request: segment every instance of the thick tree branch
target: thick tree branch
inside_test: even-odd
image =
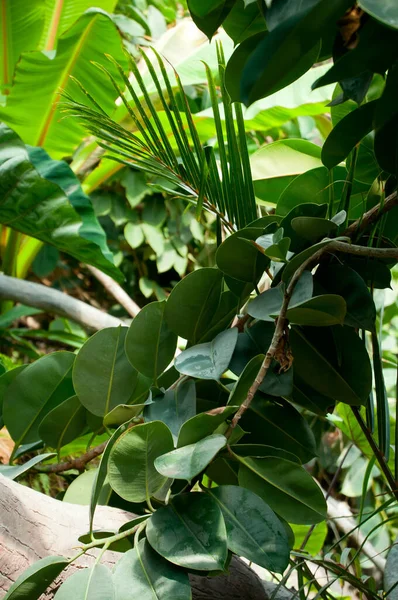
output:
[[[64,293],[37,283],[30,282],[4,275],[0,275],[0,298],[17,302],[40,309],[49,313],[69,318],[89,329],[98,330],[108,327],[114,327],[127,324],[119,319],[88,305],[81,301],[71,297]]]
[[[384,200],[384,202],[374,207],[367,212],[359,219],[350,225],[342,234],[344,236],[353,237],[354,235],[358,235],[364,232],[369,227],[375,223],[385,214],[391,210],[396,206],[398,206],[398,196],[397,192],[394,192]]]
[[[125,291],[120,285],[109,276],[98,269],[90,265],[86,265],[87,269],[91,272],[104,287],[117,301],[127,312],[128,314],[134,318],[140,312],[140,308]]]
[[[91,449],[87,452],[79,457],[65,462],[55,464],[45,465],[36,468],[39,472],[55,473],[59,473],[67,471],[71,469],[83,470],[87,464],[99,456],[103,453],[107,445],[108,441],[106,441],[101,444]]]

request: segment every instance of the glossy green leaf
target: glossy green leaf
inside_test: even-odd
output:
[[[173,289],[167,301],[165,312],[165,318],[170,329],[176,334],[188,340],[194,344],[199,342],[209,327],[211,320],[219,305],[223,281],[223,277],[220,270],[208,268],[203,268],[189,274],[180,281]]]
[[[61,447],[71,442],[76,438],[80,436],[86,426],[86,411],[80,402],[78,396],[72,396],[50,411],[44,418],[39,427],[39,436],[47,445],[59,451]]]
[[[379,2],[378,0],[360,0],[359,5],[369,14],[383,23],[391,27],[398,28],[398,7],[395,0],[383,0],[383,2]]]
[[[196,345],[187,349],[177,356],[175,360],[175,367],[180,373],[202,379],[213,379],[218,380],[221,376],[228,368],[238,337],[238,331],[235,327],[221,333],[211,342]]]
[[[0,165],[3,173],[0,188],[2,200],[0,204],[0,222],[4,225],[8,225],[14,229],[56,247],[79,260],[97,267],[120,282],[123,278],[119,270],[114,266],[112,258],[107,248],[104,233],[98,223],[88,199],[82,192],[77,180],[67,165],[61,162],[53,163],[47,155],[43,168],[43,176],[40,168],[35,168],[35,162],[30,158],[28,150],[19,136],[3,123],[0,127],[0,146],[1,150]]]
[[[191,418],[183,424],[180,430],[178,438],[178,448],[191,444],[194,444],[207,436],[212,434],[217,428],[236,412],[238,406],[222,406],[208,412],[201,413]]]
[[[327,326],[339,324],[343,324],[346,313],[346,302],[341,296],[332,294],[317,296],[287,310],[286,316],[292,324],[296,324],[306,326]],[[279,313],[272,316],[277,317]]]
[[[307,248],[310,242],[307,238],[302,235],[303,229],[307,236],[311,238],[311,233],[315,233],[312,220],[313,218],[317,219],[324,220],[328,211],[328,204],[323,204],[321,205],[312,203],[304,202],[293,208],[289,212],[281,221],[281,226],[286,234],[291,240],[290,251],[297,254]],[[298,232],[294,226],[296,219],[310,219],[310,221],[305,221],[309,226],[302,228],[302,231]],[[328,227],[332,230],[335,230],[335,225],[332,224]],[[315,237],[316,242],[319,238]]]
[[[269,507],[262,499],[249,490],[235,486],[220,486],[220,487],[208,490],[209,495],[216,500],[223,514],[226,526],[228,548],[233,552],[272,572],[283,573],[289,562],[290,549],[286,532],[282,524]]]
[[[112,575],[108,568],[101,564],[97,564],[91,568],[81,569],[71,575],[61,586],[53,598],[59,600],[69,600],[73,598],[76,600],[115,600],[115,595]]]
[[[317,217],[309,217],[305,216],[303,217],[297,217],[291,220],[292,227],[298,235],[312,243],[316,242],[325,237],[329,237],[338,230],[337,224],[330,220],[324,219]]]
[[[88,99],[73,80],[73,76],[83,85],[86,90],[106,112],[114,111],[114,102],[118,94],[107,77],[98,69],[93,66],[87,68],[91,61],[104,65],[111,70],[116,79],[120,81],[118,73],[105,57],[105,51],[109,53],[125,68],[127,64],[120,35],[110,16],[100,10],[92,9],[77,20],[59,39],[56,54],[48,54],[40,51],[24,53],[15,70],[14,82],[5,107],[0,110],[0,118],[17,132],[27,144],[43,147],[53,158],[60,159],[66,156],[70,156],[86,134],[84,127],[77,119],[65,119],[62,110],[60,89],[86,104]],[[98,43],[98,40],[106,40],[106,44]],[[36,85],[39,78],[41,85]]]
[[[25,570],[17,580],[12,585],[2,600],[37,600],[47,588],[69,564],[69,561],[63,557],[57,556],[51,556],[42,559],[36,562]]]
[[[372,377],[369,358],[364,345],[353,329],[345,327],[336,331],[338,347],[336,352],[336,339],[332,338],[333,333],[324,331],[326,329],[308,328],[304,331],[295,327],[290,331],[290,339],[294,360],[295,367],[302,380],[318,392],[329,398],[355,406],[365,404],[371,391]]]
[[[325,239],[320,242],[301,252],[293,257],[286,266],[283,271],[282,276],[282,280],[287,283],[301,265],[318,251],[333,241],[334,240],[329,239]]]
[[[272,260],[278,262],[286,262],[287,254],[290,248],[291,240],[289,237],[284,236],[284,231],[281,226],[275,233],[265,234],[256,239],[255,244],[257,249]]]
[[[239,457],[241,465],[239,472],[239,481],[240,485],[249,489],[261,497],[279,515],[291,523],[304,524],[318,523],[326,518],[326,503],[321,489],[306,470],[298,464],[281,458],[267,457],[261,458]]]
[[[119,426],[128,421],[139,416],[144,410],[148,403],[141,404],[136,404],[130,405],[122,404],[117,406],[104,416],[103,422],[104,426],[109,427]]]
[[[72,352],[57,352],[41,358],[27,367],[17,375],[5,392],[3,411],[3,415],[6,426],[15,443],[16,448],[22,444],[28,444],[40,440],[39,426],[43,418],[54,408],[74,394],[72,382],[72,368],[75,356]]]
[[[240,406],[247,397],[249,390],[253,384],[256,377],[259,371],[265,356],[264,354],[260,354],[252,358],[246,365],[232,391],[228,400],[228,404],[231,405]]]
[[[44,454],[38,455],[21,465],[17,465],[13,466],[0,464],[0,474],[8,478],[13,480],[17,478],[24,473],[41,462],[46,459],[54,456],[54,453],[48,453]]]
[[[146,422],[153,421],[161,421],[167,425],[171,432],[175,441],[177,440],[179,432],[184,423],[196,415],[196,396],[195,383],[191,380],[180,382],[176,388],[167,390],[163,397],[156,398],[145,410],[144,417]]]
[[[142,600],[171,600],[191,600],[191,589],[187,573],[162,558],[153,550],[146,540],[140,540],[134,549],[127,552],[117,564],[113,576],[117,600],[130,600],[133,595]]]
[[[323,548],[328,532],[327,523],[323,522],[316,525],[315,528],[311,529],[311,536],[308,538],[310,527],[303,525],[291,524],[295,539],[294,544],[294,549],[301,549],[305,539],[307,541],[304,548],[311,556],[315,556],[321,552]]]
[[[248,227],[229,236],[219,247],[216,254],[216,262],[218,267],[224,274],[240,281],[244,281],[255,285],[269,263],[269,259],[259,253],[253,245],[246,242],[246,240],[254,241],[263,233],[263,229],[259,227]]]
[[[221,511],[215,501],[204,493],[188,493],[190,494],[179,495],[172,499],[168,505],[157,510],[152,516],[146,528],[147,539],[154,550],[169,561],[182,567],[202,571],[211,571],[224,570],[225,563],[227,558],[227,538],[224,520]]]
[[[264,17],[261,13],[257,2],[246,3],[244,0],[238,0],[223,23],[223,27],[228,34],[233,40],[235,44],[239,44],[249,37],[266,30],[266,25]]]
[[[248,314],[257,319],[273,322],[275,318],[270,315],[278,315],[282,307],[284,285],[279,285],[265,291],[248,304]],[[309,271],[305,271],[300,278],[296,285],[289,303],[289,310],[311,299],[313,294],[313,284],[312,275]]]
[[[188,0],[187,4],[194,22],[198,28],[206,34],[209,39],[211,39],[230,11],[236,0],[217,0],[213,1],[205,0]]]
[[[345,264],[334,264],[332,265],[323,265],[318,268],[316,275],[316,281],[321,284],[325,291],[337,293],[345,299],[347,307],[347,313],[345,317],[345,324],[358,329],[365,329],[373,332],[375,327],[376,311],[375,304],[366,284],[358,273]]]
[[[231,449],[233,453],[239,456],[246,457],[252,457],[257,458],[270,457],[283,458],[289,461],[294,462],[301,464],[301,462],[299,458],[290,452],[287,451],[280,448],[276,448],[272,446],[260,444],[237,444],[235,445],[231,445]]]
[[[21,365],[21,366],[11,369],[7,371],[0,376],[0,430],[4,426],[3,415],[3,407],[5,395],[6,391],[12,382],[18,375],[21,372],[28,366],[26,365]]]
[[[166,302],[153,302],[142,309],[132,322],[128,331],[125,343],[126,354],[131,364],[142,374],[155,380],[162,373],[172,360],[174,355],[177,343],[177,336],[169,327],[165,318]]]
[[[63,497],[63,502],[85,506],[89,506],[98,477],[98,469],[90,469],[82,473],[76,478],[72,482],[67,489]],[[109,501],[112,491],[108,482],[104,482],[99,491],[97,502],[100,505],[107,505]]]
[[[87,340],[77,355],[73,370],[73,381],[75,389],[80,401],[89,411],[98,416],[104,416],[121,403],[128,404],[137,379],[137,372],[131,365],[126,355],[125,344],[128,329],[124,327],[117,327],[103,329]]]
[[[348,155],[351,151],[373,128],[373,120],[375,107],[377,100],[363,105],[343,118],[333,129],[326,140],[322,149],[322,161],[325,166],[330,169],[336,166],[347,158]]]
[[[209,463],[213,460],[220,450],[226,445],[227,441],[224,435],[215,434],[204,438],[194,444],[187,445],[179,448],[159,457],[155,461],[155,466],[158,472],[166,477],[174,479],[182,479],[190,481],[205,469]]]
[[[108,476],[111,487],[119,496],[131,502],[141,502],[146,500],[160,489],[167,479],[158,473],[154,466],[156,458],[174,449],[173,439],[170,430],[162,423],[157,421],[136,426],[121,435],[115,442],[110,453],[108,467]]]

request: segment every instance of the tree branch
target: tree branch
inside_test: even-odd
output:
[[[103,453],[109,441],[106,441],[91,449],[86,453],[79,457],[62,463],[39,466],[36,470],[40,472],[53,473],[59,473],[67,471],[72,469],[83,470],[86,465],[87,464],[99,456]]]
[[[398,196],[396,190],[384,200],[383,204],[380,203],[367,212],[359,219],[350,225],[341,235],[351,237],[355,235],[360,234],[366,229],[375,223],[385,214],[391,210],[396,206],[398,206]]]
[[[137,316],[141,309],[140,308],[125,291],[120,285],[109,276],[98,269],[97,268],[87,264],[86,267],[96,278],[127,312],[133,318]]]
[[[0,298],[17,302],[40,309],[49,313],[69,318],[89,329],[99,330],[108,327],[115,327],[121,325],[126,325],[123,321],[97,309],[81,301],[71,297],[64,293],[40,284],[30,282],[4,275],[0,275]]]

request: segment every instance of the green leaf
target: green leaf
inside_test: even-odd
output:
[[[167,425],[171,432],[175,441],[178,439],[179,432],[184,423],[196,415],[196,396],[195,383],[191,380],[180,382],[176,388],[167,390],[163,397],[157,398],[145,409],[144,417],[146,422],[155,421],[161,421]]]
[[[0,146],[1,150],[0,165],[3,175],[1,181],[0,190],[2,199],[0,205],[0,223],[56,247],[79,260],[93,265],[119,281],[123,279],[121,273],[114,265],[106,245],[104,233],[97,222],[90,203],[77,186],[77,180],[72,176],[68,166],[58,162],[50,166],[56,171],[51,173],[51,178],[43,177],[31,161],[27,148],[15,132],[3,124],[0,127]]]
[[[247,312],[251,316],[257,319],[273,322],[275,318],[270,315],[278,315],[282,307],[284,290],[284,285],[279,285],[265,291],[249,303]],[[305,271],[300,278],[296,285],[289,303],[289,310],[311,299],[313,294],[313,281],[312,275],[309,271]]]
[[[200,344],[189,348],[178,355],[175,360],[175,368],[181,373],[186,375],[203,379],[220,379],[221,375],[227,370],[234,351],[238,336],[238,331],[235,327],[223,332],[216,336],[212,342]]]
[[[170,452],[159,457],[155,460],[155,467],[157,471],[166,477],[174,479],[181,479],[190,481],[205,469],[218,453],[228,443],[224,435],[215,434],[204,438],[197,442],[177,449]]]
[[[352,150],[373,128],[373,122],[374,112],[377,101],[372,101],[361,106],[356,110],[346,115],[333,129],[326,140],[323,146],[321,155],[323,164],[330,170],[346,159],[349,154]]]
[[[228,14],[235,3],[235,0],[187,0],[188,7],[192,18],[197,27],[206,34],[209,39],[211,39]]]
[[[249,490],[235,486],[220,486],[220,487],[208,490],[209,495],[216,500],[223,514],[226,526],[228,548],[233,552],[272,572],[283,573],[289,562],[290,549],[285,529],[268,505],[259,497]]]
[[[111,68],[116,81],[120,81],[119,75],[106,58],[105,51],[110,54],[126,69],[127,63],[120,35],[110,16],[102,11],[94,9],[81,16],[59,39],[55,56],[40,51],[24,53],[18,63],[15,71],[14,82],[5,107],[0,110],[0,118],[17,132],[28,145],[44,147],[53,158],[60,159],[71,154],[86,135],[84,127],[77,119],[64,119],[59,89],[87,105],[87,97],[75,83],[72,77],[79,81],[87,92],[105,112],[111,112],[115,109],[114,102],[118,94],[109,80],[99,69],[87,68],[92,61]]]
[[[173,359],[177,343],[177,335],[170,330],[165,318],[166,302],[153,302],[143,308],[135,318],[131,324],[127,334],[125,345],[127,357],[134,368],[147,377],[151,377],[156,381],[157,377],[161,374]]]
[[[283,270],[282,277],[283,282],[287,283],[291,278],[299,267],[308,259],[312,256],[319,250],[333,241],[332,239],[325,239],[318,243],[295,255],[289,262]],[[338,240],[341,238],[334,238]]]
[[[249,4],[245,3],[244,0],[238,0],[223,23],[223,27],[227,33],[233,40],[235,44],[239,44],[249,37],[266,30],[266,24],[263,16],[261,13],[257,2],[253,2]]]
[[[54,453],[46,453],[34,457],[25,463],[21,465],[12,466],[8,465],[4,465],[0,464],[0,474],[8,478],[13,480],[17,478],[24,473],[39,463],[46,459],[54,456]]]
[[[173,332],[194,344],[199,342],[208,328],[220,302],[223,280],[222,272],[217,269],[203,268],[189,274],[180,281],[173,289],[167,301],[165,312],[165,317],[168,325]]]
[[[61,586],[55,595],[53,600],[70,600],[72,597],[76,600],[114,600],[115,596],[114,587],[111,573],[108,568],[100,564],[96,564],[95,567],[82,569],[72,574]]]
[[[182,567],[202,571],[213,571],[224,570],[227,557],[227,538],[224,520],[220,509],[215,501],[204,493],[189,493],[174,497],[167,506],[159,509],[152,516],[146,528],[146,533],[148,541],[154,550],[169,561]]]
[[[125,350],[125,341],[127,337],[127,328],[121,327],[103,329],[87,340],[77,355],[73,370],[73,381],[75,389],[81,403],[92,413],[98,416],[104,416],[121,403],[128,404],[137,379],[137,372],[131,365],[127,358]]]
[[[150,546],[146,540],[140,540],[133,550],[128,551],[116,565],[113,577],[117,600],[130,600],[132,595],[143,600],[171,600],[191,600],[191,589],[187,573],[161,558]]]
[[[145,239],[144,233],[141,225],[132,223],[133,222],[128,222],[124,229],[124,236],[129,245],[134,249],[138,248],[144,241]]]
[[[12,381],[17,377],[19,373],[23,371],[28,365],[22,365],[12,369],[3,373],[0,377],[0,430],[4,426],[3,415],[3,409],[5,394]]]
[[[248,227],[229,236],[219,247],[216,254],[216,262],[218,267],[224,274],[240,281],[244,281],[250,283],[254,286],[260,278],[265,269],[269,263],[269,259],[260,254],[252,244],[247,243],[247,240],[255,241],[262,233],[263,229],[259,227]]]
[[[324,329],[311,328],[304,330],[294,327],[290,330],[290,339],[294,360],[295,369],[304,382],[323,395],[332,399],[356,406],[366,403],[371,390],[372,380],[370,361],[364,345],[356,333],[350,327],[344,327],[336,331],[337,338],[332,337],[334,330],[329,332]]]
[[[63,501],[72,504],[87,506],[89,505],[91,500],[98,476],[98,469],[91,469],[84,472],[74,479],[67,489],[63,497]],[[97,502],[100,505],[107,505],[109,501],[112,492],[109,483],[105,482],[99,491]]]
[[[191,418],[183,424],[180,430],[178,438],[178,448],[191,444],[194,444],[209,435],[210,435],[233,414],[237,411],[237,406],[228,406],[226,407],[219,407],[206,413],[201,413]]]
[[[39,429],[39,436],[47,445],[56,449],[58,453],[61,447],[71,442],[81,435],[86,426],[86,411],[79,400],[78,396],[72,396],[50,411],[44,418],[40,424]]]
[[[119,496],[131,502],[141,502],[147,500],[163,486],[167,479],[158,473],[154,466],[154,462],[156,458],[172,450],[174,446],[171,433],[167,426],[157,421],[136,426],[121,435],[114,444],[109,456],[108,471],[109,482],[112,488]]]
[[[143,412],[145,408],[151,402],[145,402],[147,403],[129,405],[123,404],[119,405],[112,409],[109,413],[104,416],[103,423],[105,427],[110,427],[119,426],[134,418],[138,416]]]
[[[369,14],[378,20],[387,25],[394,28],[398,29],[398,7],[395,0],[383,0],[383,2],[379,2],[378,0],[359,0],[359,5]]]
[[[264,354],[260,354],[252,358],[246,365],[234,387],[229,397],[228,402],[229,405],[240,406],[247,397],[249,390],[253,384],[256,377],[259,371],[265,356]]]
[[[361,276],[347,265],[343,264],[334,264],[332,265],[322,265],[317,269],[316,280],[327,292],[332,292],[337,293],[345,299],[347,307],[347,311],[344,323],[349,326],[359,329],[365,329],[373,332],[375,328],[376,311],[375,304],[367,286]]]
[[[28,444],[40,440],[39,426],[43,418],[54,408],[74,394],[72,382],[72,368],[75,357],[73,353],[63,351],[44,356],[19,373],[5,392],[3,411],[4,422],[12,438],[15,442],[15,450],[22,444]]]
[[[294,544],[294,549],[301,549],[304,540],[307,540],[304,550],[314,557],[322,551],[328,532],[327,523],[323,522],[316,525],[315,528],[311,528],[311,534],[308,539],[308,535],[310,531],[310,527],[303,525],[291,524],[291,528],[294,534],[295,539]]]
[[[326,518],[326,503],[321,489],[306,470],[302,466],[281,458],[267,457],[262,458],[238,457],[241,464],[239,472],[239,481],[240,485],[249,489],[264,499],[275,512],[289,522],[300,524],[311,524],[320,522]]]
[[[281,194],[297,175],[322,166],[321,157],[321,149],[313,143],[303,139],[283,139],[263,146],[251,155],[250,160],[256,196],[267,203],[272,203],[276,204]]]
[[[231,449],[233,453],[239,456],[259,458],[268,457],[284,458],[285,459],[292,462],[296,462],[298,464],[302,464],[299,458],[290,452],[287,451],[280,448],[276,448],[272,446],[260,444],[237,444],[235,445],[231,445]]]
[[[38,309],[27,306],[21,305],[17,305],[8,310],[0,315],[0,328],[6,328],[10,326],[14,321],[19,319],[22,317],[29,316],[42,313],[43,311],[42,309]]]
[[[3,600],[37,600],[47,588],[69,564],[69,560],[59,556],[51,556],[40,560],[27,568],[12,586],[10,587]]]
[[[317,217],[312,217],[305,216],[301,217],[296,217],[292,219],[291,224],[295,232],[305,240],[314,243],[325,237],[331,237],[331,234],[335,233],[338,228],[337,224],[330,220]]]
[[[343,325],[346,313],[346,302],[341,296],[330,294],[327,295],[317,296],[298,305],[288,310],[286,316],[292,324],[296,324],[306,326],[327,326],[339,324]],[[274,318],[279,316],[275,313]]]

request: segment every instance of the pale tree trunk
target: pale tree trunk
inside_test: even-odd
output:
[[[24,570],[35,561],[50,555],[60,555],[71,557],[77,553],[78,537],[88,531],[88,507],[63,503],[10,480],[0,475],[0,597],[4,597],[6,591]],[[228,576],[211,578],[192,576],[193,600],[267,600],[269,596],[259,578],[245,563],[238,559],[233,559]],[[95,518],[95,529],[113,530],[117,531],[120,526],[135,516],[116,508],[98,506]],[[91,565],[97,552],[93,551],[79,558],[76,564],[68,569],[68,574],[77,568]],[[112,567],[121,556],[119,553],[107,552],[103,562]],[[53,589],[44,595],[41,600],[51,600],[64,575],[53,585]],[[288,598],[292,595],[286,591],[279,598]]]

